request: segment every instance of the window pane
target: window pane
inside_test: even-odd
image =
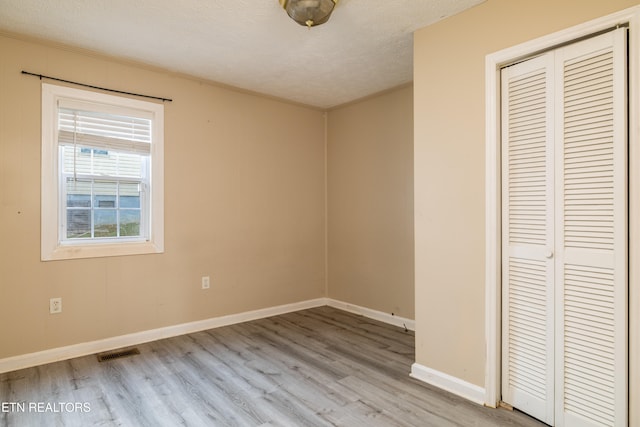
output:
[[[119,189],[120,190],[119,197],[119,208],[140,208],[140,183],[133,183],[121,182]]]
[[[135,154],[119,153],[119,176],[136,177],[142,177],[143,174],[142,165],[143,158],[148,157]]]
[[[117,175],[117,162],[118,156],[116,152],[113,152],[101,150],[93,150],[93,173],[97,175]]]
[[[140,210],[130,210],[120,210],[120,236],[140,236]]]
[[[75,179],[67,176],[66,181],[67,199],[66,203],[67,217],[67,239],[82,238],[102,238],[135,237],[141,236],[142,210],[142,184],[139,182],[108,180]]]
[[[117,190],[118,182],[110,181],[94,181],[94,208],[116,208]]]
[[[110,209],[95,209],[94,212],[94,237],[98,238],[103,237],[117,237],[117,211]]]
[[[67,207],[84,207],[91,208],[91,181],[83,180],[76,180],[70,177],[67,180]]]
[[[91,223],[90,219],[91,211],[88,209],[71,209],[67,211],[67,239],[82,238],[91,238]]]
[[[63,146],[64,167],[64,172],[73,174],[74,172],[78,174],[90,174],[92,170],[92,162],[91,149],[83,148],[78,146],[78,147],[69,146]],[[74,150],[75,152],[75,158],[74,155]]]

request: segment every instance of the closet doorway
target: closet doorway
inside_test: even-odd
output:
[[[556,48],[501,69],[502,238],[502,343],[501,392],[503,401],[551,425],[558,426],[627,426],[628,352],[628,265],[627,82],[627,28],[617,28],[602,34]]]

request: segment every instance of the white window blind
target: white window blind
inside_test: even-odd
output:
[[[70,102],[65,102],[61,100],[58,107],[58,145],[79,146],[105,150],[110,149],[128,153],[149,154],[151,149],[152,133],[152,121],[143,111],[133,112],[138,114],[124,115],[100,111],[91,111],[90,106],[84,103]]]

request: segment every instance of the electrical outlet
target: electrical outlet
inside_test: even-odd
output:
[[[202,289],[209,289],[210,287],[210,277],[208,276],[203,276],[201,281],[202,287]]]
[[[62,298],[51,298],[50,301],[50,314],[57,314],[62,312]]]

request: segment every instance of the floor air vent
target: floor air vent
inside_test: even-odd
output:
[[[98,362],[103,362],[112,360],[131,356],[140,354],[140,351],[136,347],[131,349],[121,350],[117,350],[112,352],[102,353],[97,355]]]

